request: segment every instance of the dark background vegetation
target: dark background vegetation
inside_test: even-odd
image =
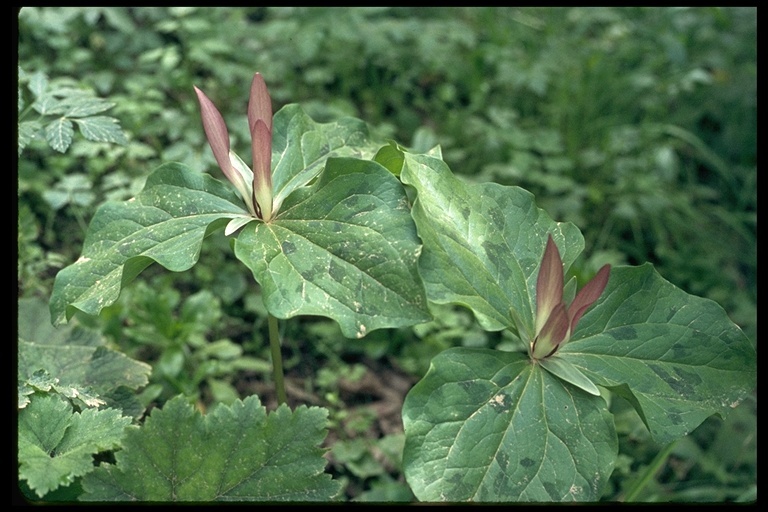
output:
[[[756,344],[756,8],[70,8],[22,8],[18,18],[18,64],[25,74],[45,73],[54,87],[80,87],[115,104],[106,114],[117,118],[130,140],[126,145],[91,142],[77,136],[66,153],[55,152],[40,137],[20,152],[18,164],[18,296],[48,298],[56,271],[78,259],[88,221],[103,200],[131,198],[154,167],[171,160],[220,177],[202,130],[193,84],[206,91],[227,119],[235,151],[247,156],[250,140],[244,113],[253,72],[263,73],[276,108],[298,102],[319,122],[349,115],[365,120],[382,143],[391,138],[419,152],[439,144],[452,171],[470,181],[492,181],[527,188],[554,219],[578,224],[586,239],[585,253],[572,270],[583,283],[600,265],[651,262],[664,277],[687,292],[716,300]],[[436,307],[434,322],[408,329],[375,332],[362,340],[344,340],[333,322],[311,318],[289,320],[282,325],[290,404],[323,405],[331,411],[329,470],[345,481],[347,497],[385,501],[412,498],[399,470],[403,431],[399,416],[402,397],[427,368],[431,357],[448,346],[504,346],[506,335],[481,331],[466,310]],[[252,275],[235,260],[222,233],[206,241],[198,266],[179,275],[151,266],[100,318],[80,320],[100,330],[119,350],[153,365],[152,384],[145,392],[145,402],[158,404],[180,392],[196,399],[203,409],[257,392],[268,405],[272,397],[265,315]],[[737,408],[726,422],[714,417],[676,445],[666,463],[640,497],[646,500],[717,501],[756,497],[755,399]],[[650,440],[636,414],[614,403],[622,452],[606,500],[617,499],[662,448]],[[21,84],[21,99],[31,103],[31,92]]]

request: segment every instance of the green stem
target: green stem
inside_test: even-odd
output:
[[[287,403],[284,380],[280,342],[277,318],[268,313],[268,318],[269,336],[272,360],[275,386],[278,404],[283,404]]]
[[[627,502],[634,502],[640,494],[659,471],[666,461],[677,441],[673,441],[664,448],[645,469],[638,479],[634,482],[626,493],[622,501]]]

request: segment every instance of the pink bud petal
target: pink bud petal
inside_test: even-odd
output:
[[[227,128],[222,116],[211,100],[199,89],[195,86],[193,86],[197,95],[201,109],[201,116],[206,137],[213,152],[216,160],[220,168],[227,178],[235,187],[245,200],[247,204],[250,203],[250,192],[244,179],[232,166],[230,158],[230,142]]]
[[[266,123],[268,131],[271,133],[272,125],[272,108],[271,99],[265,81],[260,73],[255,73],[252,82],[250,92],[248,108],[248,115],[250,131],[253,132],[255,124],[259,119]]]
[[[587,309],[601,296],[608,282],[610,274],[610,265],[605,264],[598,272],[576,295],[568,309],[570,318],[570,333],[574,332],[578,322]]]
[[[554,308],[562,302],[564,281],[563,266],[557,247],[550,234],[548,238],[542,260],[537,280],[537,296],[536,327],[535,332],[538,334],[544,326]]]
[[[229,158],[230,144],[227,127],[219,111],[207,96],[199,89],[195,86],[193,86],[197,95],[201,109],[201,115],[204,129],[208,141],[212,149],[217,162],[224,173],[228,176],[228,171],[231,166]]]
[[[271,131],[272,123],[272,111],[271,100],[264,79],[260,74],[256,73],[252,81],[248,109],[248,118],[252,141],[253,175],[253,199],[260,217],[266,221],[270,220],[273,214],[272,207],[271,152],[272,135]]]
[[[567,337],[569,330],[569,324],[567,311],[565,305],[561,303],[555,306],[543,327],[533,342],[532,353],[532,357],[536,359],[541,359],[549,356],[555,352],[558,347]]]
[[[268,132],[266,124],[260,120],[256,124],[252,136],[253,140],[252,145],[252,150],[254,169],[253,187],[254,201],[262,218],[266,221],[272,217],[272,191],[271,168],[271,133]]]

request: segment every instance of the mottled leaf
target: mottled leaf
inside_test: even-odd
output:
[[[50,304],[52,317],[56,323],[70,318],[76,309],[95,315],[118,298],[121,288],[154,261],[173,271],[183,271],[193,266],[197,261],[203,239],[210,230],[224,226],[228,219],[248,214],[241,201],[229,187],[207,175],[194,173],[179,163],[164,164],[148,177],[144,190],[133,199],[122,202],[107,202],[98,209],[87,232],[82,254],[78,261],[60,271],[56,278]]]
[[[313,120],[297,105],[287,105],[275,114],[273,121],[272,160],[272,171],[273,195],[275,204],[280,204],[295,190],[306,185],[320,173],[326,160],[331,157],[346,157],[369,158],[373,156],[377,148],[369,139],[367,126],[362,121],[352,118],[343,118],[331,123],[318,123]]]
[[[661,443],[667,443],[690,432],[715,412],[723,417],[756,387],[756,354],[744,333],[728,318],[722,307],[710,300],[687,294],[662,278],[649,263],[639,267],[618,267],[613,269],[607,287],[598,303],[582,318],[572,340],[559,350],[560,357],[579,369],[595,383],[608,388],[625,397],[633,404],[655,439]]]
[[[406,479],[419,501],[467,501],[490,502],[509,501],[545,502],[554,501],[595,501],[600,498],[613,468],[618,446],[612,418],[603,399],[586,393],[558,379],[521,354],[482,349],[455,348],[444,351],[434,358],[426,375],[407,395],[403,408],[403,421],[406,437],[403,462]]]
[[[584,242],[580,231],[572,224],[555,222],[535,204],[533,194],[517,187],[508,187],[490,183],[469,185],[453,175],[442,160],[432,156],[406,153],[401,178],[405,184],[413,186],[418,193],[412,212],[424,249],[419,265],[429,299],[438,303],[459,304],[471,308],[481,325],[487,330],[499,330],[513,326],[510,309],[514,309],[527,330],[533,331],[535,310],[536,280],[548,233],[552,234],[567,270],[583,248]]]
[[[244,227],[235,244],[235,253],[251,270],[262,287],[263,298],[269,312],[280,318],[288,318],[299,314],[327,316],[338,321],[346,337],[361,337],[374,329],[422,323],[430,319],[424,293],[417,270],[417,261],[421,248],[408,208],[404,189],[393,175],[375,162],[347,158],[329,159],[323,173],[313,186],[295,192],[283,205],[276,219],[269,223],[254,223]]]
[[[82,390],[86,388],[94,390],[99,393],[107,393],[122,386],[132,389],[137,389],[146,385],[152,368],[145,363],[133,360],[120,352],[107,348],[105,342],[98,333],[75,325],[55,327],[51,325],[50,313],[45,303],[37,299],[19,299],[18,322],[18,377],[20,381],[31,379],[39,370],[43,370],[56,380],[58,388],[69,386]]]

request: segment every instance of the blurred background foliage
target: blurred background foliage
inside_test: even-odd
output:
[[[159,164],[173,160],[219,176],[203,134],[193,84],[203,89],[222,111],[238,154],[246,154],[250,141],[245,114],[249,83],[255,70],[265,75],[276,110],[287,103],[299,103],[319,122],[349,115],[365,120],[382,143],[391,138],[420,152],[440,143],[451,170],[470,181],[492,181],[527,188],[554,219],[574,222],[584,233],[587,249],[572,271],[584,282],[604,263],[653,263],[663,276],[688,292],[716,300],[756,344],[756,8],[441,8],[369,7],[364,8],[26,7],[18,15],[19,114],[34,119],[32,77],[47,77],[49,89],[74,87],[114,104],[107,114],[118,120],[127,138],[124,145],[75,137],[66,152],[54,151],[41,136],[31,140],[18,155],[18,296],[49,296],[56,271],[78,258],[88,220],[104,200],[130,198],[140,190],[147,175]],[[195,392],[210,405],[254,391],[243,383],[268,372],[268,352],[262,338],[264,313],[257,289],[232,255],[224,235],[215,235],[204,247],[199,264],[190,272],[175,275],[154,268],[99,319],[88,319],[128,353],[154,362],[152,398]],[[430,357],[451,345],[513,347],[504,333],[483,333],[465,311],[437,307],[435,321],[413,329],[373,333],[359,343],[343,340],[334,324],[310,318],[285,323],[287,366],[301,379],[303,390],[324,405],[344,405],[343,386],[315,375],[318,367],[344,369],[361,361],[384,361],[416,379],[426,371]],[[748,499],[754,491],[754,408],[754,402],[732,424],[713,419],[675,451],[669,460],[683,461],[658,478],[644,499]],[[359,499],[409,499],[394,460],[361,463],[371,452],[352,442],[358,430],[339,429],[343,447],[336,450],[339,471]],[[621,424],[623,463],[616,469],[617,482],[631,481],[658,449],[635,435],[639,420],[628,414]],[[728,434],[738,428],[739,450],[728,450]]]

